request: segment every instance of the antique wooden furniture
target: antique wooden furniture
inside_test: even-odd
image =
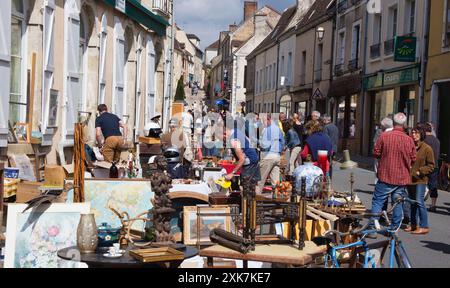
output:
[[[316,257],[323,255],[326,251],[326,246],[318,246],[312,242],[306,240],[304,249],[299,251],[298,247],[287,245],[256,245],[255,250],[245,254],[236,251],[219,245],[211,246],[200,251],[199,255],[203,257],[207,257],[208,266],[213,267],[214,265],[214,258],[219,258],[240,260],[244,261],[244,268],[248,268],[248,261],[252,261],[274,263],[304,267],[313,262]]]

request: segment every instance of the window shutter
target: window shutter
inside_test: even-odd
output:
[[[153,43],[150,39],[147,43],[147,85],[147,122],[149,122],[151,118],[155,117],[155,61],[155,51]]]
[[[0,86],[0,147],[4,147],[7,146],[8,124],[9,112],[10,74],[10,62],[11,30],[11,1],[1,1],[0,4],[0,79],[6,79]]]
[[[106,87],[105,70],[106,61],[107,41],[107,20],[105,15],[103,15],[102,20],[102,29],[100,37],[100,46],[99,77],[99,96],[98,103],[100,104],[105,102],[105,91]]]
[[[119,118],[123,118],[123,107],[124,87],[125,53],[125,42],[121,39],[116,39],[116,52],[115,50],[116,57],[116,85],[115,89],[116,91],[114,107],[116,108],[114,109],[115,113]]]
[[[67,49],[68,65],[67,101],[66,110],[66,127],[68,135],[73,135],[74,131],[74,124],[76,123],[81,96],[82,88],[79,72],[79,61],[80,25],[80,19],[73,15],[68,20],[68,45]]]
[[[45,132],[48,126],[48,122],[50,91],[53,84],[54,50],[54,5],[53,1],[48,1],[47,5],[44,8],[44,30],[43,34],[44,52],[44,58],[43,73],[44,77],[43,81],[42,98],[42,115],[43,131]]]

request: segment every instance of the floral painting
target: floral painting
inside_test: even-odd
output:
[[[10,205],[8,211],[7,235],[6,244],[5,267],[14,268],[74,268],[78,267],[78,263],[60,259],[57,255],[58,250],[74,246],[76,246],[76,235],[81,213],[89,213],[89,204],[53,204],[39,210],[30,212],[22,213],[27,205]]]

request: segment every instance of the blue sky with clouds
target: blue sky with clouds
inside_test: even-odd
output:
[[[202,49],[218,39],[219,32],[228,30],[228,25],[235,22],[240,23],[243,18],[243,6],[244,0],[174,0],[174,12],[177,25],[188,33],[196,34],[201,40],[201,45]],[[287,8],[295,4],[297,0],[258,0],[259,9],[265,5],[269,5],[278,10],[282,13]]]

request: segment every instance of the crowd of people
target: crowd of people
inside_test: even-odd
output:
[[[386,209],[389,196],[394,204],[398,199],[407,197],[415,202],[406,202],[395,207],[393,212],[392,227],[396,229],[401,227],[402,223],[407,225],[405,231],[417,235],[424,235],[430,232],[427,209],[425,202],[427,191],[429,191],[432,201],[432,205],[428,210],[432,212],[436,211],[436,205],[438,194],[437,180],[438,176],[438,167],[437,163],[440,152],[440,142],[433,134],[433,123],[419,123],[413,128],[406,127],[407,119],[406,114],[398,113],[392,119],[386,118],[381,121],[382,130],[375,138],[374,155],[377,160],[376,167],[377,182],[375,188],[372,204],[372,211],[375,215]]]
[[[180,152],[181,164],[185,173],[179,174],[186,178],[193,162],[204,156],[213,156],[224,159],[230,158],[236,160],[236,166],[225,178],[231,181],[237,174],[254,177],[258,181],[257,192],[262,194],[268,182],[275,186],[283,180],[292,180],[295,170],[306,161],[323,169],[323,174],[332,177],[332,163],[338,148],[339,130],[328,115],[322,116],[316,110],[303,120],[303,115],[296,113],[289,118],[283,112],[279,114],[265,114],[261,117],[258,113],[233,117],[228,112],[217,113],[212,108],[208,113],[204,112],[197,117],[191,110],[183,114],[181,121],[175,118],[170,121],[170,131],[161,136],[164,150],[175,146]],[[390,196],[392,203],[407,197],[415,201],[411,204],[405,201],[403,205],[397,205],[393,211],[392,227],[398,228],[406,224],[405,231],[419,236],[429,233],[428,211],[435,212],[438,195],[438,187],[439,168],[437,163],[440,155],[440,143],[435,135],[432,123],[419,123],[413,128],[406,127],[407,116],[401,112],[390,118],[386,118],[381,121],[381,128],[375,136],[373,154],[375,158],[376,183],[372,201],[372,213],[376,214],[386,210]],[[109,113],[106,105],[100,105],[98,109],[100,116],[96,119],[97,140],[107,162],[117,161],[120,149],[124,144],[127,133],[126,127],[118,117]],[[326,163],[319,163],[319,154],[326,152]],[[284,178],[281,173],[281,163],[284,156],[286,160]],[[428,193],[431,199],[431,207],[427,210],[425,200]],[[123,135],[119,128],[124,128]]]

